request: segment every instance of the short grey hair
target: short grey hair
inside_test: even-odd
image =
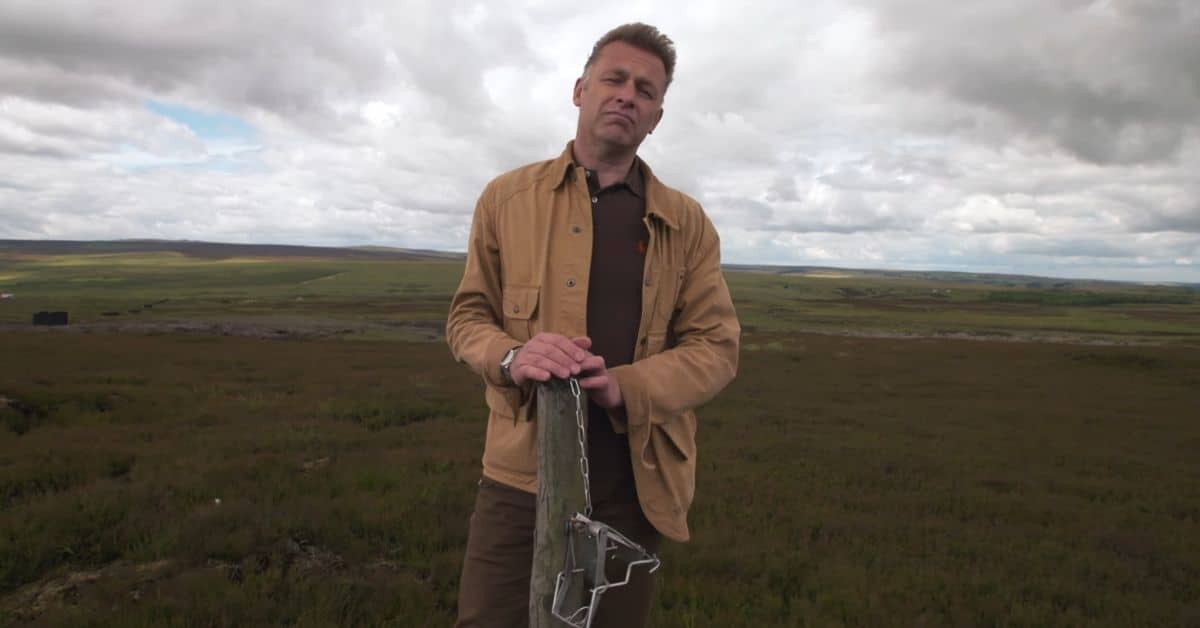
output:
[[[655,27],[638,22],[621,25],[611,30],[601,37],[595,44],[584,66],[585,75],[598,57],[601,50],[607,45],[614,42],[620,41],[655,55],[661,59],[665,69],[666,83],[663,87],[665,91],[672,81],[676,60],[676,53],[673,41]]]

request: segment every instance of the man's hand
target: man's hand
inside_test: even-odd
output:
[[[552,376],[562,379],[577,377],[580,387],[588,391],[590,399],[603,408],[623,406],[623,399],[617,380],[608,375],[603,357],[590,354],[591,340],[587,336],[569,339],[562,335],[550,333],[539,333],[521,347],[509,368],[509,373],[515,385],[522,386],[529,381],[547,382]]]
[[[624,405],[623,397],[617,379],[608,375],[605,362],[603,357],[589,353],[587,358],[581,363],[581,371],[577,378],[581,388],[588,391],[590,400],[603,408],[612,408]],[[582,349],[590,349],[591,339],[583,336],[572,340]]]
[[[575,342],[559,334],[547,333],[539,333],[521,347],[509,368],[509,372],[514,384],[521,387],[528,381],[546,382],[552,377],[564,379],[577,375],[583,370],[582,362],[591,355]],[[590,340],[586,345],[590,347]]]

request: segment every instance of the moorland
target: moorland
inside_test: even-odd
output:
[[[452,623],[459,568],[479,465],[486,414],[479,380],[451,358],[442,336],[446,309],[462,268],[461,257],[428,252],[162,243],[0,243],[0,368],[0,624],[61,626],[444,626]],[[1200,626],[1200,293],[1196,288],[1006,276],[811,268],[727,267],[726,273],[744,329],[738,379],[699,413],[698,484],[690,544],[665,544],[653,625],[664,626]],[[32,326],[37,311],[68,311],[66,327]]]

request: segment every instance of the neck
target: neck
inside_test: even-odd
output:
[[[605,147],[593,145],[578,136],[573,145],[573,154],[575,162],[596,173],[598,185],[602,188],[624,180],[628,174],[636,157],[636,150],[604,150]]]

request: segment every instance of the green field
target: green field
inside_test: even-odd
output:
[[[1200,295],[1194,289],[1032,279],[821,271],[781,273],[758,269],[727,273],[745,329],[739,379],[700,413],[698,487],[691,544],[665,544],[654,626],[1200,626]],[[452,360],[439,333],[462,262],[323,256],[198,256],[167,252],[16,253],[0,251],[0,336],[0,624],[67,626],[449,625],[482,444],[485,411],[478,379]],[[29,319],[38,310],[68,310],[72,324],[64,328],[33,328]]]

